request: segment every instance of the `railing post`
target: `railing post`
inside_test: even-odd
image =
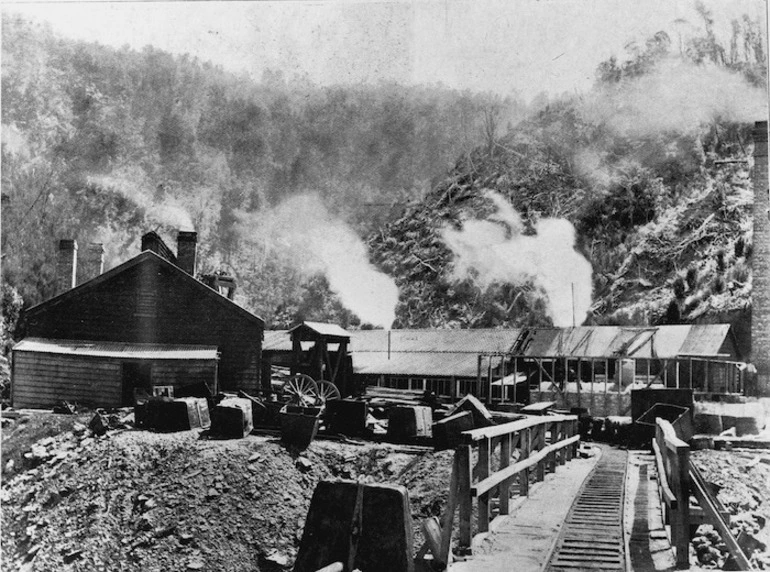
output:
[[[674,520],[671,524],[672,534],[676,530],[674,541],[676,549],[678,569],[689,569],[689,545],[690,541],[689,532],[689,498],[690,494],[689,479],[689,446],[683,446],[677,445],[675,453],[675,487],[674,492],[678,501]]]
[[[453,464],[450,479],[450,491],[444,516],[441,525],[441,534],[440,555],[434,555],[438,562],[448,563],[451,549],[451,543],[454,521],[454,514],[457,508],[459,492],[458,486],[460,475],[460,457],[456,450],[453,460]]]
[[[537,428],[538,433],[537,434],[535,448],[536,451],[541,451],[545,446],[546,429],[544,425],[540,424]],[[536,478],[538,482],[542,482],[545,477],[545,466],[547,459],[542,459],[537,463],[536,470]]]
[[[520,460],[524,460],[528,458],[530,454],[532,441],[532,435],[531,428],[527,428],[522,431],[520,438]],[[524,496],[528,496],[529,488],[529,469],[525,469],[519,473],[519,479],[520,495]]]
[[[486,438],[479,441],[478,452],[478,460],[477,471],[479,482],[489,476],[490,468],[491,446],[490,439]],[[489,530],[490,512],[490,502],[493,490],[479,496],[478,501],[478,528],[479,532],[486,532]]]
[[[558,462],[557,458],[558,452],[556,451],[552,451],[547,457],[547,473],[555,473]],[[545,426],[550,434],[550,444],[552,445],[558,442],[558,422],[552,422],[545,425]]]
[[[500,460],[499,469],[502,470],[509,466],[511,455],[511,434],[506,434],[501,438],[500,453]],[[509,515],[510,478],[502,483],[499,488],[499,514],[504,515]]]
[[[471,462],[471,446],[467,445],[462,445],[457,448],[455,453],[458,457],[459,525],[459,545],[468,549],[471,545],[471,515],[472,511],[471,480],[472,471]]]

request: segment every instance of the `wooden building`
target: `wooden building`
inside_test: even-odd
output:
[[[35,345],[24,339],[14,349],[14,399],[16,407],[48,406],[59,394],[64,399],[74,381],[68,372],[83,372],[97,361],[110,372],[101,392],[95,387],[88,391],[95,405],[109,406],[127,404],[131,384],[139,387],[148,380],[153,384],[182,386],[198,382],[202,376],[222,390],[257,392],[260,388],[260,363],[264,321],[191,275],[195,268],[194,247],[190,253],[190,233],[184,233],[184,256],[170,260],[158,253],[159,240],[143,241],[143,247],[154,246],[113,269],[27,310],[24,315],[25,335],[35,339]],[[109,355],[83,351],[88,344],[104,349]],[[121,373],[120,400],[116,392],[115,377],[118,366]],[[203,363],[192,356],[204,353]],[[46,345],[45,353],[31,349]]]
[[[160,344],[131,344],[120,342],[90,342],[26,338],[14,347],[12,401],[16,407],[50,407],[62,401],[109,407],[131,403],[136,390],[151,395],[154,387],[173,387],[198,386],[205,383],[214,393],[217,382],[218,350],[213,346],[176,346]]]

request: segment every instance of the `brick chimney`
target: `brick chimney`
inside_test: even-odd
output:
[[[757,388],[762,395],[767,395],[770,390],[770,200],[768,181],[768,121],[756,122],[753,132],[754,148],[753,187],[754,191],[753,218],[752,285],[751,361],[757,369]]]
[[[104,262],[104,248],[102,243],[90,243],[80,255],[77,268],[77,283],[79,285],[98,276],[103,272]]]
[[[60,294],[76,286],[77,268],[77,252],[78,248],[76,240],[68,239],[59,240],[56,264],[56,295]]]
[[[163,258],[175,264],[176,264],[176,258],[171,250],[157,233],[153,231],[149,231],[141,237],[141,251],[143,252],[149,250],[154,252]]]
[[[189,274],[195,277],[196,269],[197,237],[197,233],[192,231],[179,231],[177,237],[177,266]]]

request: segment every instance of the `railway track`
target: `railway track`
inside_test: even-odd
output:
[[[600,571],[622,572],[627,569],[623,522],[625,482],[628,452],[604,446],[602,456],[580,491],[569,512],[545,571],[551,572]]]

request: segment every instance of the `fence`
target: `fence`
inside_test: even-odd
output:
[[[446,563],[449,554],[455,511],[459,508],[459,545],[463,548],[470,547],[472,539],[472,524],[473,502],[477,501],[477,532],[487,532],[492,518],[491,504],[495,495],[499,500],[499,515],[509,514],[511,492],[517,478],[518,494],[528,495],[531,476],[533,472],[537,481],[544,480],[546,472],[555,472],[557,466],[565,463],[575,457],[579,443],[578,422],[577,417],[572,415],[554,415],[520,420],[500,425],[464,432],[462,444],[456,447],[450,483],[450,493],[441,528],[440,553],[438,560]],[[494,457],[499,457],[497,468],[493,470],[492,466]]]
[[[671,546],[676,550],[676,564],[678,569],[689,569],[690,513],[689,499],[690,491],[689,462],[689,445],[677,437],[674,429],[670,422],[657,417],[655,438],[652,443],[655,456],[658,478],[658,493],[665,523],[670,524],[670,536]]]

